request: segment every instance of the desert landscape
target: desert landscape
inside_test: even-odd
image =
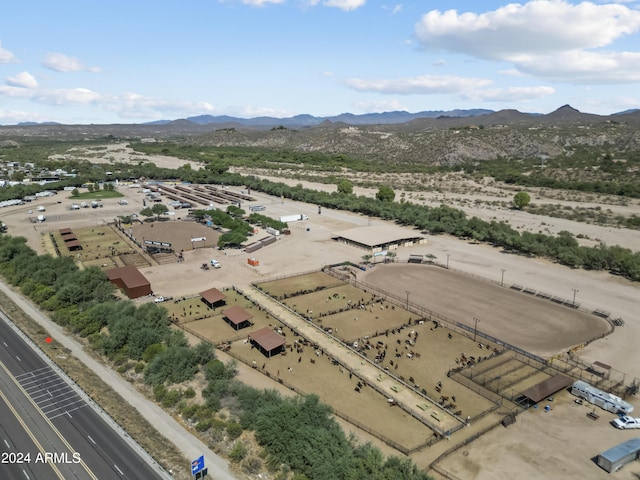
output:
[[[640,356],[636,355],[640,325],[637,320],[639,285],[608,273],[566,268],[543,259],[507,254],[496,248],[447,236],[429,235],[425,244],[399,248],[392,264],[381,264],[356,274],[360,291],[369,285],[387,294],[398,314],[407,302],[411,308],[402,314],[426,321],[421,327],[430,327],[428,313],[462,325],[451,340],[444,329],[437,330],[438,340],[431,349],[442,362],[435,376],[420,377],[420,370],[406,367],[405,378],[412,377],[433,396],[436,382],[445,381],[463,406],[465,390],[445,375],[460,353],[476,347],[477,339],[469,340],[473,329],[546,359],[573,350],[573,356],[586,363],[600,362],[612,366],[612,375],[628,384],[640,377]],[[502,410],[454,433],[451,437],[409,454],[421,468],[437,467],[429,473],[463,479],[540,478],[603,478],[604,473],[593,461],[594,456],[635,435],[630,431],[618,431],[608,424],[614,415],[603,412],[596,422],[586,416],[591,407],[574,403],[574,397],[564,390],[548,401],[549,409],[531,408],[517,416],[517,422],[507,428],[498,426],[467,445],[467,440],[501,418]],[[237,250],[219,250],[209,244],[190,249],[190,242],[183,242],[183,262],[142,265],[139,269],[151,283],[154,293],[175,298],[191,297],[208,288],[237,288],[251,293],[255,284],[315,271],[348,260],[358,265],[366,251],[331,240],[332,234],[356,226],[377,225],[385,222],[326,208],[318,216],[316,206],[253,192],[257,204],[264,205],[269,216],[304,212],[310,219],[292,226],[291,233],[253,255]],[[338,378],[344,394],[342,416],[351,418],[363,413],[354,408],[366,392],[354,392],[354,381],[347,372],[369,375],[368,371],[356,372],[362,360],[342,348],[336,339],[351,342],[366,335],[382,342],[382,323],[362,330],[344,313],[313,318],[338,331],[327,337],[296,314],[314,310],[319,315],[318,307],[303,307],[303,297],[294,302],[274,302],[252,293],[259,301],[311,342],[326,342],[326,349],[336,349],[333,357],[346,359],[338,366],[326,361],[327,375],[300,377],[297,366],[316,367],[314,348],[261,362],[243,348],[242,339],[230,348],[246,363],[241,378],[256,385],[280,387],[279,376],[294,383],[297,390],[331,400],[330,382]],[[64,228],[82,229],[104,227],[118,216],[138,213],[143,207],[143,196],[137,189],[119,188],[129,205],[121,205],[115,200],[105,200],[101,209],[70,211],[67,191],[40,202],[46,209],[47,221],[33,224],[28,212],[33,206],[7,207],[1,212],[10,234],[24,236],[36,251],[52,253],[49,233]],[[491,204],[486,190],[479,193],[398,192],[430,205],[449,204],[485,219],[501,219],[522,230],[556,233],[564,229],[585,236],[584,242],[600,241],[635,248],[640,244],[640,232],[535,215]],[[357,421],[364,425],[382,417],[391,425],[416,422],[397,409],[390,410],[384,394],[366,393],[376,405]],[[403,431],[381,427],[392,441],[410,448],[420,443],[424,434],[403,438]],[[513,285],[573,301],[578,307],[572,308],[512,289]],[[123,161],[140,161],[123,145],[108,145],[108,155]],[[147,157],[159,166],[176,168],[185,162],[172,157]],[[409,255],[431,255],[432,265],[406,265]],[[330,185],[280,178],[276,180],[317,189],[335,188]],[[610,318],[624,318],[624,326],[613,327],[593,311],[608,311]],[[619,479],[635,479],[636,463],[609,477]],[[180,228],[180,210],[160,224],[163,229]],[[350,426],[363,437],[380,445],[385,452],[395,451],[379,438]],[[434,348],[464,339],[470,344],[454,344],[444,358]],[[199,268],[214,257],[223,265],[219,270]],[[628,214],[640,213],[637,200],[621,208]],[[534,202],[557,202],[537,190]],[[487,406],[474,410],[472,399],[462,410],[478,415]],[[357,194],[373,195],[376,190],[357,187]],[[382,392],[388,395],[394,382],[385,380]],[[260,266],[249,266],[247,260],[256,255]],[[504,198],[505,192],[496,188],[494,199]],[[341,290],[339,296],[353,295],[353,290]],[[323,305],[309,296],[309,305]],[[428,329],[420,334],[425,340],[432,332]],[[207,330],[193,323],[201,334]],[[629,401],[638,407],[636,397]]]

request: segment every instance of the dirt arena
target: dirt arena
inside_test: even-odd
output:
[[[606,334],[610,331],[609,323],[603,319],[585,311],[578,310],[511,289],[507,287],[461,275],[443,268],[434,266],[403,263],[380,265],[358,275],[358,280],[401,298],[409,294],[410,303],[421,307],[453,322],[459,322],[475,329],[474,319],[478,319],[477,326],[478,330],[534,354],[544,357],[549,357]]]
[[[220,234],[211,228],[196,222],[178,221],[153,221],[155,222],[136,223],[131,227],[133,235],[142,245],[145,241],[154,241],[171,243],[172,247],[175,252],[185,251],[200,248],[215,248]],[[205,240],[192,241],[192,239],[200,239],[205,238]]]

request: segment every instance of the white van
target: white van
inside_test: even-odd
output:
[[[221,264],[216,260],[215,259],[211,259],[210,262],[213,268],[221,268]]]

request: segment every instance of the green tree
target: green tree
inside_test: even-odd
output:
[[[395,197],[395,191],[389,186],[381,186],[376,194],[376,199],[383,202],[393,202]]]
[[[153,214],[155,214],[157,219],[159,219],[160,215],[166,214],[168,211],[168,207],[165,205],[161,203],[155,203],[151,209]]]
[[[146,217],[150,217],[154,216],[154,213],[151,207],[146,207],[140,211],[140,214]]]
[[[353,194],[353,189],[354,185],[353,184],[350,180],[346,179],[343,179],[338,182],[337,187],[337,192],[343,194]]]
[[[516,208],[521,210],[522,209],[526,207],[530,202],[530,197],[528,193],[522,191],[517,193],[516,193],[513,199],[513,202]]]

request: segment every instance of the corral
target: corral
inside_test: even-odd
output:
[[[143,255],[139,247],[119,231],[112,224],[87,228],[74,228],[73,233],[80,248],[72,250],[65,247],[66,239],[70,236],[67,232],[71,229],[60,229],[63,231],[54,231],[49,233],[49,238],[59,256],[71,256],[81,263],[86,266],[96,266],[106,269],[131,265],[138,267],[145,267],[152,264],[151,260]]]
[[[475,418],[497,408],[499,397],[481,389],[480,394],[468,389],[449,377],[449,369],[458,362],[474,365],[494,356],[499,352],[495,345],[476,343],[468,337],[442,327],[439,322],[420,318],[397,303],[347,284],[336,284],[336,278],[320,272],[257,284],[260,290],[284,299],[283,304],[326,332],[330,338],[349,344],[353,351],[353,361],[347,365],[338,365],[338,371],[353,378],[350,387],[359,395],[367,384],[358,377],[359,365],[364,361],[378,367],[379,373],[376,380],[380,385],[394,383],[389,390],[398,393],[405,388],[415,392],[415,403],[409,409],[427,413],[428,426],[438,438],[438,431],[454,431]],[[284,378],[297,389],[306,389],[300,384],[310,382],[307,378],[316,365],[313,355],[307,359],[303,354],[306,348],[288,345],[295,360],[279,360],[286,369],[277,368],[276,376],[297,366],[304,380],[288,375]],[[345,412],[346,406],[336,402],[335,391],[328,382],[324,387],[317,385],[317,393],[327,388],[333,392],[326,401],[339,412]],[[381,435],[387,436],[388,421],[386,413],[383,423],[371,419],[367,426]],[[315,280],[316,290],[311,292],[301,286],[308,285],[311,276]],[[353,412],[351,416],[361,423],[362,412]],[[273,370],[268,367],[277,359],[262,367],[272,376]],[[404,422],[404,432],[411,431],[411,424]],[[316,347],[313,352],[318,358],[321,351]],[[402,442],[405,450],[413,447]],[[424,422],[417,430],[425,430]]]

